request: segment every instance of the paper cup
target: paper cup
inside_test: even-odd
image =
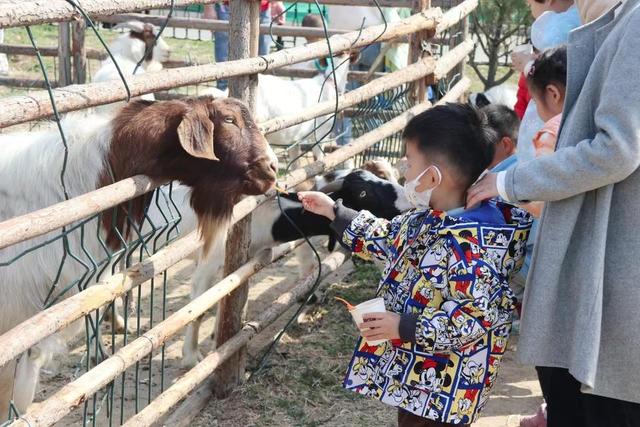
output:
[[[353,318],[357,325],[363,323],[363,315],[371,313],[382,313],[386,311],[384,303],[384,299],[379,297],[361,303],[355,306],[350,312]],[[367,341],[368,344],[377,346],[385,342],[387,340],[376,340],[372,341]]]

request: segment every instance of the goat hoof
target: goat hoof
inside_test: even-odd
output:
[[[187,369],[191,369],[195,367],[203,358],[203,356],[199,353],[201,352],[196,352],[185,355],[184,355],[181,361],[181,364],[182,368]]]

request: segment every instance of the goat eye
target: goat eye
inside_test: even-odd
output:
[[[365,190],[363,190],[359,195],[360,198],[362,198],[366,197],[366,193],[367,194]]]
[[[224,122],[229,123],[235,123],[235,118],[231,116],[228,116],[224,118]]]

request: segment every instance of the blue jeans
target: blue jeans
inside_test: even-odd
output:
[[[229,36],[228,32],[214,32],[214,52],[216,62],[224,62],[228,60],[229,52]],[[271,37],[268,33],[259,37],[259,55],[264,55],[268,54],[272,43]],[[229,20],[229,7],[222,4],[216,3],[215,6],[216,13],[219,20]],[[267,24],[271,22],[269,10],[260,13],[260,24]],[[228,80],[217,80],[217,86],[219,89],[224,90],[228,87]]]

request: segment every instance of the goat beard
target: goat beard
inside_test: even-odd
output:
[[[202,254],[203,257],[207,257],[215,241],[219,239],[221,235],[226,234],[231,222],[231,211],[229,214],[222,216],[218,215],[214,215],[210,212],[208,212],[198,218],[198,222],[199,236],[203,243]]]

